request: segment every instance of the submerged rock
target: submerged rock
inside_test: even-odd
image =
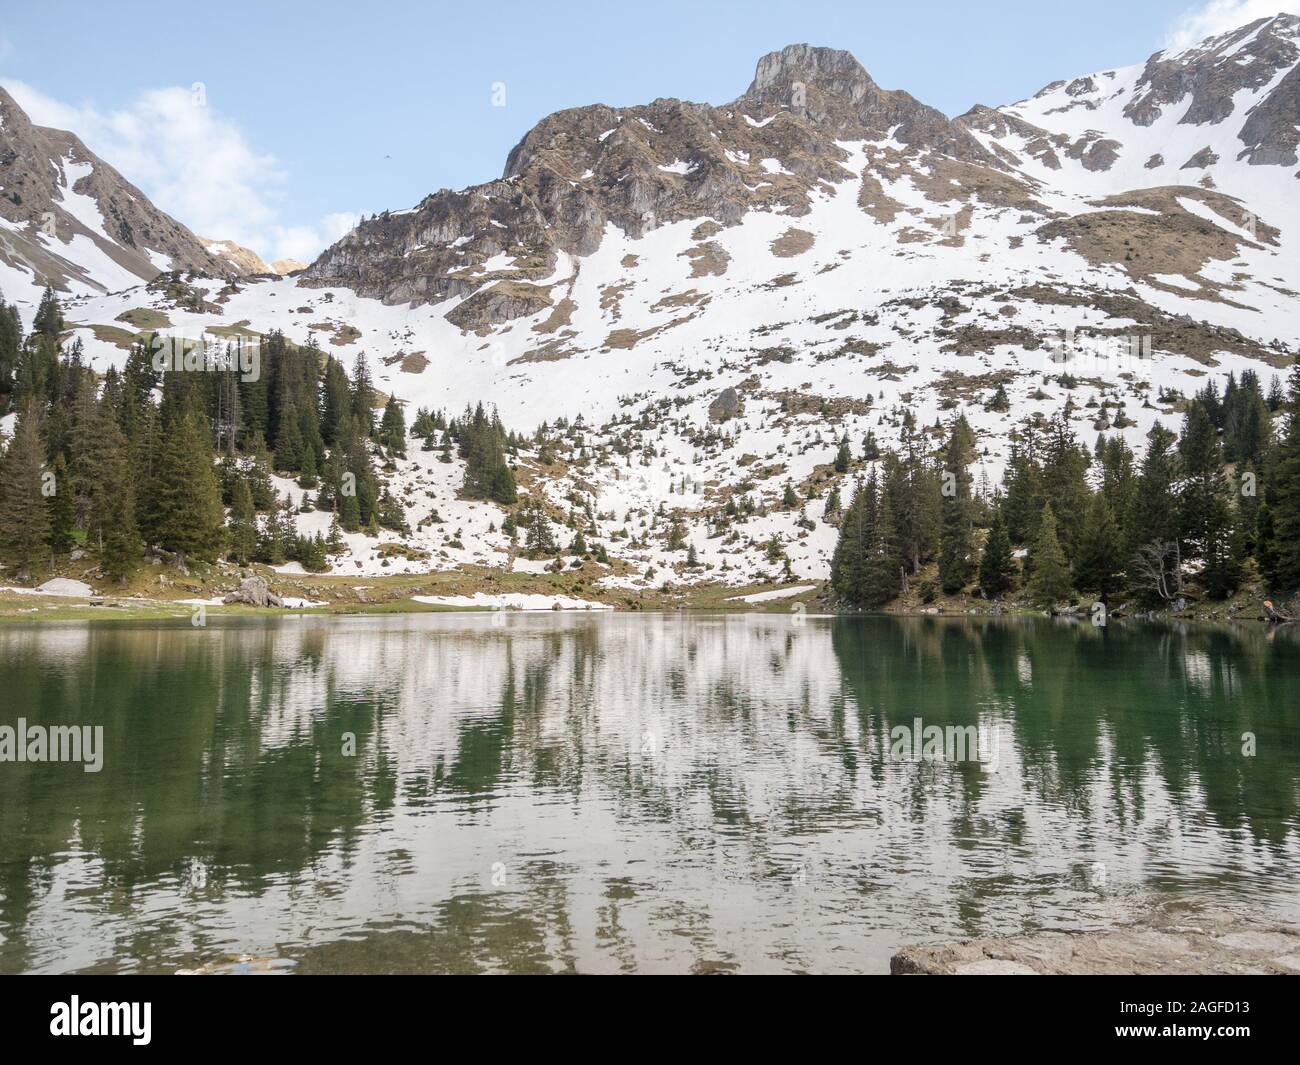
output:
[[[1072,933],[1048,932],[1023,936],[966,940],[952,943],[904,948],[891,958],[890,969],[892,975],[1096,975],[1125,974],[1200,975],[1213,974],[1300,974],[1300,927],[1253,922],[1225,911],[1205,910],[1177,902],[1126,925],[1107,931]]]
[[[176,970],[176,975],[281,975],[290,973],[297,963],[289,959],[257,956],[245,954],[228,956],[224,959],[204,963],[194,968]]]

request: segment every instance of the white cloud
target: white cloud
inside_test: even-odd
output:
[[[287,258],[309,263],[326,245],[331,244],[353,229],[359,220],[357,215],[347,212],[326,214],[316,226],[275,227],[273,251],[268,262]]]
[[[1300,4],[1293,0],[1208,0],[1187,11],[1176,20],[1166,39],[1165,49],[1177,50],[1189,47],[1205,39],[1240,27],[1256,20],[1287,12],[1300,14]]]
[[[329,214],[315,226],[282,224],[277,204],[284,198],[287,176],[273,155],[259,152],[249,144],[236,124],[211,106],[198,83],[192,89],[176,86],[145,91],[126,108],[105,113],[91,104],[76,106],[63,103],[23,83],[5,79],[3,85],[36,124],[68,130],[80,137],[89,148],[144,191],[158,207],[207,239],[233,241],[257,251],[267,262],[282,258],[311,259],[356,222],[352,215]]]

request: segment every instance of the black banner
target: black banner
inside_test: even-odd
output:
[[[729,1047],[768,1039],[779,1025],[781,1038],[814,1045],[842,1040],[807,1024],[814,1017],[830,1020],[843,1009],[841,998],[787,980],[779,990],[769,981],[713,982],[704,994],[661,980],[586,981],[580,990],[571,981],[477,984],[461,979],[293,976],[280,979],[149,977],[40,977],[7,979],[1,1012],[7,1052],[52,1050],[152,1052],[211,1051],[263,1054],[272,1051],[373,1049],[389,1037],[451,1036],[455,1023],[473,1016],[470,1027],[497,1049],[501,1040],[514,1046],[599,1017],[592,1035],[607,1036],[610,1023],[641,1035],[689,1037],[695,1049],[711,1040]],[[838,989],[861,1004],[847,1015],[870,1024],[851,1028],[872,1033],[864,1050],[884,1039],[919,1040],[925,1047],[991,1051],[1093,1048],[1124,1045],[1186,1048],[1198,1044],[1229,1055],[1237,1045],[1282,1047],[1294,1023],[1293,988],[1289,982],[1248,978],[1064,977],[1032,979],[875,977]],[[483,1026],[487,1010],[500,1011],[503,1024]]]

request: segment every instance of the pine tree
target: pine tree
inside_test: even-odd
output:
[[[918,573],[923,564],[932,558],[938,541],[941,505],[941,483],[922,451],[920,436],[913,431],[914,420],[908,411],[904,417],[901,454],[886,453],[884,457],[884,488],[889,497],[895,525],[897,552],[911,573]]]
[[[57,340],[64,328],[64,322],[60,304],[51,285],[47,284],[33,320],[33,333],[51,340]]]
[[[379,442],[392,456],[405,457],[406,426],[404,416],[400,405],[395,398],[390,397],[385,407],[379,431]]]
[[[1285,593],[1300,590],[1300,363],[1292,370],[1286,407],[1288,418],[1285,433],[1269,466],[1266,481],[1266,500],[1269,526],[1265,550],[1269,564],[1266,573],[1271,591]]]
[[[1166,543],[1176,539],[1178,532],[1178,512],[1174,490],[1177,475],[1174,448],[1176,436],[1157,422],[1147,435],[1147,447],[1124,526],[1126,533],[1124,557],[1129,560],[1139,547],[1154,543]]]
[[[1103,491],[1092,496],[1085,516],[1074,567],[1074,585],[1081,592],[1095,592],[1103,602],[1108,602],[1110,597],[1121,585],[1120,577],[1123,570],[1121,538],[1109,503]]]
[[[144,545],[137,526],[135,486],[136,482],[128,442],[120,427],[109,400],[105,398],[100,404],[96,418],[96,447],[89,473],[91,487],[87,527],[89,543],[97,547],[100,570],[106,578],[124,582],[139,564]]]
[[[1030,555],[1029,577],[1027,589],[1033,601],[1044,606],[1050,606],[1069,598],[1072,588],[1068,565],[1057,534],[1057,523],[1050,503],[1045,505],[1039,523],[1038,535]]]
[[[346,542],[343,537],[341,527],[337,515],[332,519],[326,543],[327,555],[334,556],[343,554],[346,549]]]
[[[1187,409],[1178,445],[1180,481],[1178,491],[1178,512],[1180,539],[1185,560],[1202,559],[1217,533],[1223,514],[1220,504],[1228,487],[1223,475],[1224,467],[1221,448],[1208,410],[1200,401],[1193,401]]]
[[[195,413],[176,414],[163,436],[164,444],[150,489],[154,514],[153,533],[159,546],[186,557],[208,562],[215,561],[222,548],[224,539],[224,515],[221,503],[220,487],[212,460],[211,445]]]
[[[73,484],[63,454],[58,453],[53,468],[53,477],[50,482],[53,492],[46,500],[49,512],[50,530],[48,541],[50,550],[54,555],[64,555],[72,549],[74,542],[75,516],[76,508]]]
[[[874,470],[866,488],[868,495],[876,499],[874,520],[866,547],[866,555],[863,562],[861,588],[863,604],[869,607],[883,606],[897,598],[901,589],[902,577],[902,563],[897,553],[896,538],[892,508],[887,494],[880,489]]]
[[[528,517],[526,549],[530,556],[534,558],[550,557],[556,555],[557,549],[547,516],[540,505],[534,504]]]
[[[972,551],[973,525],[973,509],[971,495],[971,479],[967,468],[972,459],[973,434],[963,415],[954,423],[944,457],[941,510],[942,514],[939,556],[939,579],[944,592],[951,595],[960,592],[974,576],[975,562]]]
[[[43,476],[46,450],[40,423],[39,405],[32,399],[19,416],[10,442],[0,463],[0,557],[9,563],[21,577],[28,577],[45,557],[50,530],[50,520],[43,488],[46,482]]]
[[[374,416],[373,409],[375,397],[375,391],[364,353],[359,353],[355,360],[350,402],[352,417],[360,419],[367,437],[374,431]]]
[[[1014,564],[1011,545],[1001,507],[995,507],[988,537],[985,542],[979,569],[979,584],[985,596],[991,599],[998,597],[1009,591],[1013,584]]]
[[[1188,407],[1178,446],[1181,478],[1178,491],[1178,518],[1184,558],[1203,562],[1199,580],[1207,594],[1215,599],[1228,596],[1239,586],[1244,542],[1244,530],[1233,505],[1230,485],[1225,476],[1223,453],[1209,411],[1197,400]],[[1221,406],[1223,418],[1231,418],[1243,389],[1231,381],[1233,385]]]
[[[9,398],[14,390],[14,372],[18,362],[21,343],[21,322],[16,305],[6,305],[0,295],[0,414],[6,411]]]
[[[251,561],[257,551],[257,526],[252,494],[247,481],[241,478],[234,486],[229,527],[227,557],[232,561],[242,565]]]
[[[869,484],[859,483],[841,522],[839,535],[831,564],[831,585],[837,596],[847,605],[859,608],[867,605],[866,576],[867,559],[875,528],[878,501]]]
[[[1091,460],[1086,447],[1080,445],[1071,427],[1072,404],[1068,401],[1066,406],[1052,421],[1043,450],[1042,490],[1044,499],[1050,504],[1055,515],[1080,516],[1085,512],[1089,495],[1086,476]],[[1058,526],[1057,533],[1060,544],[1067,560],[1074,558],[1078,537],[1077,521],[1070,521]]]
[[[1037,532],[1037,523],[1041,514],[1043,499],[1041,486],[1042,472],[1037,456],[1037,434],[1032,424],[1027,423],[1021,431],[1013,430],[1010,436],[1010,452],[1004,480],[1004,500],[1002,508],[1009,538],[1013,544],[1028,544]]]
[[[847,472],[851,466],[852,458],[847,434],[840,441],[834,464],[834,468],[836,472],[842,474]]]

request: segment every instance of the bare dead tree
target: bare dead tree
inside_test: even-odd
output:
[[[1134,587],[1150,593],[1164,603],[1172,603],[1183,596],[1180,549],[1177,541],[1154,541],[1139,547],[1130,565],[1129,576]]]

